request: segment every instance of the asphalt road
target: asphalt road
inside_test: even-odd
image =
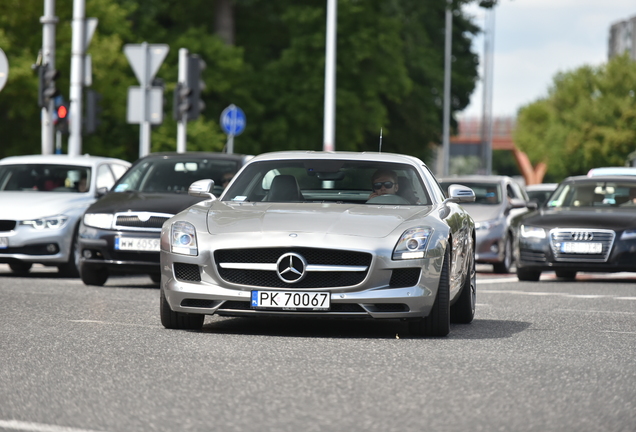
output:
[[[513,275],[494,275],[480,269],[476,320],[470,325],[453,325],[449,337],[441,339],[420,339],[409,336],[405,323],[346,320],[292,320],[207,318],[202,332],[172,331],[161,327],[158,310],[158,289],[147,277],[111,278],[104,288],[86,287],[80,280],[58,278],[53,270],[37,266],[29,277],[14,277],[6,265],[0,265],[0,430],[48,432],[115,431],[520,431],[636,431],[636,274],[581,276],[575,282],[560,282],[548,273],[538,283],[518,282]]]

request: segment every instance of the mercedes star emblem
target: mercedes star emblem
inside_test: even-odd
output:
[[[281,255],[277,262],[277,274],[281,280],[287,283],[296,283],[300,281],[304,278],[307,265],[306,260],[301,255],[294,253],[286,253]]]

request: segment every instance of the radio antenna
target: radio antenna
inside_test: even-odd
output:
[[[382,143],[382,127],[380,131],[379,149],[379,153],[381,153]]]

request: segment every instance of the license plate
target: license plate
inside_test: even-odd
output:
[[[134,251],[153,251],[160,252],[160,239],[140,238],[131,238],[115,237],[115,250]]]
[[[8,238],[6,237],[0,237],[0,249],[8,248]]]
[[[561,253],[582,254],[598,254],[602,253],[602,243],[593,243],[571,242],[564,242],[561,246]]]
[[[251,291],[251,307],[255,309],[261,309],[291,311],[307,310],[314,311],[319,311],[329,310],[330,306],[330,293],[326,292],[292,292],[270,291]]]

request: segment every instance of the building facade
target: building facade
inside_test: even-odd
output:
[[[623,53],[628,52],[631,59],[636,60],[636,16],[635,16],[623,21],[617,22],[611,25],[609,35],[608,58],[610,59]]]

